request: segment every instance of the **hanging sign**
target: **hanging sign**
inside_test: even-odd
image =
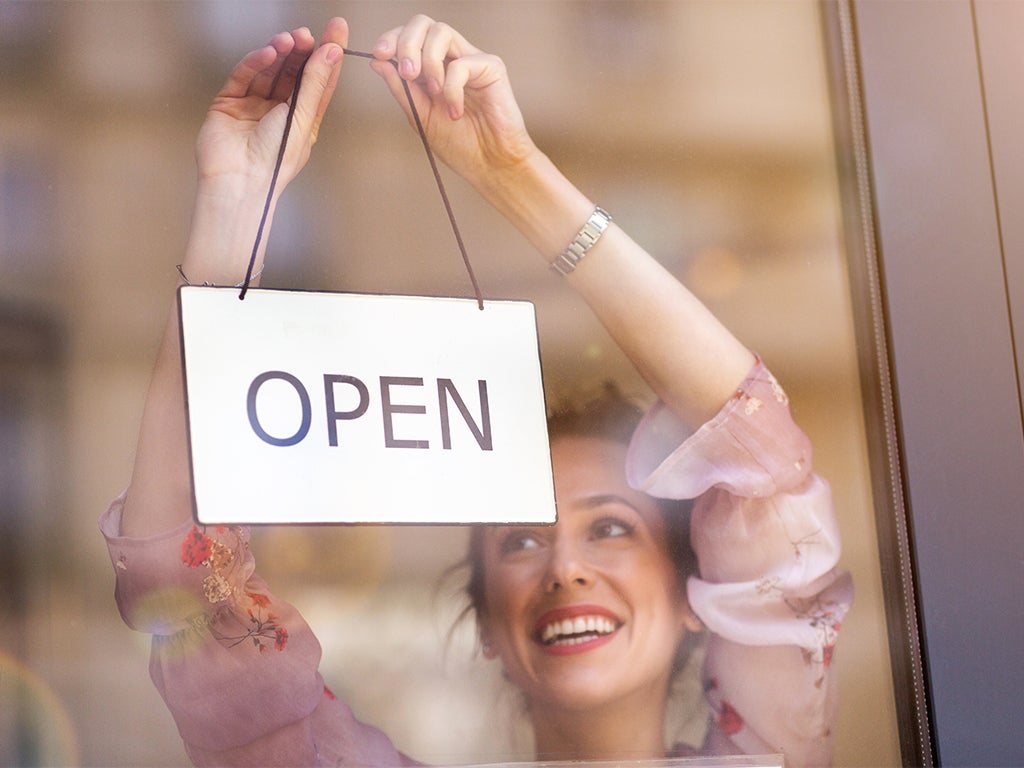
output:
[[[184,285],[178,292],[195,515],[201,523],[554,523],[555,509],[535,315],[530,302],[489,301],[481,312],[475,300],[251,289],[241,302],[235,289]]]

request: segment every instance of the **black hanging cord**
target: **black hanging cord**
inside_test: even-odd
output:
[[[484,310],[482,293],[472,267],[433,153],[431,149],[408,83],[402,78],[402,83],[416,127],[421,139],[470,280],[473,286],[479,309]],[[297,74],[279,150],[258,230],[244,280],[238,299],[243,300],[250,284],[259,248],[286,148],[305,66],[304,61]],[[370,59],[375,57],[370,53],[343,48],[344,54]],[[397,61],[391,60],[392,64],[397,68]]]
[[[297,73],[280,145],[265,203],[246,273],[239,295],[239,300],[244,300],[247,291],[251,280],[259,247],[267,219],[278,177],[283,161],[297,103],[299,91],[307,59],[301,65]]]

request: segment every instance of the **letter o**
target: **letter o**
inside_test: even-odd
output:
[[[249,421],[253,430],[264,442],[276,446],[290,446],[301,442],[307,435],[311,425],[311,402],[307,391],[298,378],[291,374],[283,371],[267,371],[257,376],[252,382],[249,388],[247,398],[247,409]],[[256,397],[261,386],[270,379],[280,379],[286,381],[294,387],[299,397],[302,411],[302,419],[298,431],[290,437],[286,438],[274,437],[265,431],[259,421],[256,409]]]

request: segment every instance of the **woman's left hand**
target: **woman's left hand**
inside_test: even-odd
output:
[[[418,14],[405,25],[388,31],[380,37],[373,52],[375,58],[371,66],[385,81],[412,124],[413,119],[402,81],[408,84],[429,143],[434,152],[455,171],[475,185],[494,172],[513,169],[537,151],[528,133],[510,85],[504,63],[499,57],[482,52],[450,26]]]
[[[382,35],[374,49],[372,67],[386,80],[394,97],[412,120],[402,82],[408,84],[432,149],[452,168],[467,180],[532,243],[547,264],[568,245],[596,207],[531,141],[501,58],[479,50],[448,25],[420,15]],[[616,225],[612,223],[582,265],[566,281],[582,295],[595,314],[657,394],[694,430],[716,414],[743,380],[754,361],[753,356],[701,302]]]

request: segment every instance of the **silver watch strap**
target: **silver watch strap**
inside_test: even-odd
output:
[[[601,208],[597,206],[586,223],[566,249],[558,255],[551,265],[552,269],[564,276],[569,274],[574,270],[590,248],[597,242],[612,220],[611,215]]]

